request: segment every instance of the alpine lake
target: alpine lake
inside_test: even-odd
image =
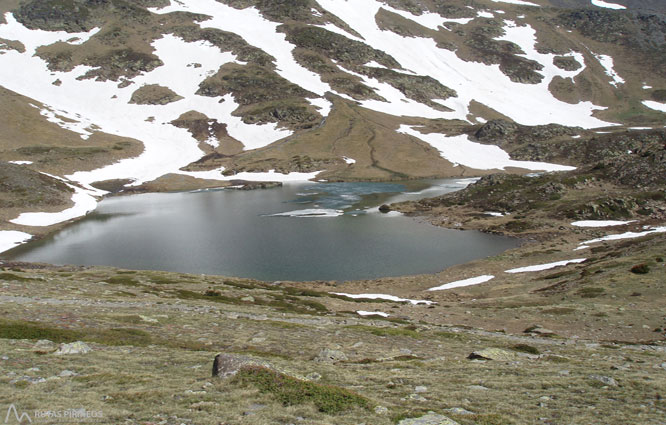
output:
[[[158,270],[252,278],[265,281],[287,280],[292,281],[342,281],[439,272],[450,266],[493,255],[520,245],[518,240],[479,232],[444,229],[392,212],[384,214],[378,211],[378,205],[435,196],[462,189],[470,180],[448,179],[391,183],[361,182],[339,183],[293,183],[270,189],[246,190],[226,189],[171,193],[155,193],[105,198],[92,213],[51,236],[26,244],[4,254],[9,260],[81,265],[101,265],[140,270]]]

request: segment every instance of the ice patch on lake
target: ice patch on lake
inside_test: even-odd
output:
[[[341,210],[327,209],[303,209],[301,210],[297,210],[267,215],[269,217],[303,217],[307,218],[316,217],[324,217],[326,218],[342,216],[345,213]]]
[[[475,285],[487,282],[493,279],[495,277],[491,275],[484,275],[466,279],[452,282],[435,287],[428,289],[428,291],[433,291],[446,290],[455,288]]]
[[[0,253],[11,249],[21,244],[26,242],[32,238],[32,235],[24,232],[14,231],[0,231]]]
[[[549,263],[545,264],[535,265],[517,268],[506,270],[505,273],[509,273],[513,274],[516,273],[531,272],[547,270],[558,267],[563,266],[570,264],[575,264],[580,263],[586,260],[586,258],[581,258],[579,259],[567,260],[556,262]]]

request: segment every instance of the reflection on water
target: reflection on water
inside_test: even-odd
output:
[[[245,277],[267,280],[350,280],[436,272],[452,265],[495,254],[517,245],[517,241],[497,236],[437,228],[402,216],[389,216],[378,213],[376,208],[380,203],[434,196],[464,187],[453,179],[429,182],[389,183],[366,183],[290,184],[281,188],[247,191],[224,190],[189,193],[149,194],[110,198],[101,202],[94,213],[49,238],[22,246],[5,254],[12,259],[60,264],[104,265],[136,269],[151,269]]]

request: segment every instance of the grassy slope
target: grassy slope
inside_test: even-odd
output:
[[[154,272],[129,272],[105,268],[37,268],[20,264],[6,266],[0,277],[3,285],[2,314],[13,319],[0,322],[0,353],[8,358],[0,364],[3,374],[0,394],[24,410],[80,406],[104,412],[104,423],[175,421],[197,423],[225,422],[254,424],[289,423],[302,416],[304,423],[393,423],[398,418],[434,410],[448,415],[463,424],[529,424],[545,417],[556,423],[572,420],[579,423],[622,423],[640,417],[643,423],[657,423],[666,408],[658,396],[666,390],[664,372],[653,368],[664,361],[664,353],[655,347],[608,342],[601,333],[589,332],[579,341],[561,336],[551,338],[483,331],[460,323],[458,312],[467,318],[498,317],[494,327],[501,327],[502,311],[529,316],[528,309],[541,309],[540,318],[565,321],[574,316],[587,323],[590,316],[605,317],[610,323],[618,318],[639,328],[643,322],[639,312],[656,299],[647,293],[631,304],[617,302],[614,308],[607,294],[599,298],[570,299],[569,307],[492,304],[488,299],[466,303],[467,315],[454,305],[442,303],[433,307],[348,302],[314,291],[307,292],[245,280]],[[271,363],[288,375],[302,377],[317,371],[326,387],[286,380],[279,388],[270,382],[277,377],[244,375],[241,380],[223,381],[210,378],[210,367],[216,352],[250,354]],[[56,356],[34,346],[37,339],[65,342],[84,339],[94,348],[86,355]],[[499,347],[515,353],[515,361],[478,363],[465,359],[469,352],[488,347]],[[375,308],[392,311],[406,318],[397,322],[362,319],[344,311]],[[333,364],[312,361],[322,347],[343,349],[350,360]],[[606,375],[616,380],[620,386],[605,386],[590,375]],[[449,414],[444,409],[461,406],[477,414],[473,416]],[[368,408],[353,396],[342,396],[336,388],[348,389],[368,400]],[[415,386],[426,386],[425,401],[414,400]],[[78,376],[53,379],[64,370],[75,371]],[[389,414],[374,414],[376,405],[388,406]],[[28,378],[48,378],[44,383],[28,383]],[[663,268],[651,271],[663,282]],[[600,306],[608,310],[607,316],[595,314]],[[617,410],[616,399],[623,399],[623,408]],[[596,413],[600,408],[606,412],[602,419]],[[333,413],[327,407],[335,399]],[[476,384],[488,389],[469,389]],[[609,331],[618,325],[607,323]],[[33,294],[41,294],[38,303]]]

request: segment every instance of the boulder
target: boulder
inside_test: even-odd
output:
[[[85,342],[77,341],[69,344],[61,344],[58,349],[54,354],[57,355],[69,355],[82,354],[86,354],[93,350]]]
[[[525,329],[524,333],[526,333],[538,335],[549,336],[555,335],[557,334],[553,331],[549,329],[543,327],[539,325],[534,325]]]
[[[46,354],[51,353],[57,350],[57,345],[53,342],[49,340],[38,340],[35,344],[33,348],[33,352],[40,354]]]
[[[449,418],[442,415],[436,414],[434,412],[430,412],[426,415],[422,416],[418,418],[410,418],[404,419],[398,422],[398,425],[459,425],[459,423]]]
[[[473,360],[486,360],[507,361],[515,360],[516,354],[512,352],[497,348],[487,348],[471,353],[468,357],[468,359]]]
[[[265,361],[241,355],[221,353],[215,357],[212,370],[212,376],[214,377],[227,378],[232,377],[238,373],[241,368],[248,366],[259,366],[273,369],[272,365]]]
[[[614,378],[606,376],[598,375],[589,375],[589,377],[588,378],[599,382],[607,386],[611,386],[615,387],[619,385],[618,384],[617,382]]]
[[[323,348],[319,353],[314,360],[318,362],[335,362],[344,361],[348,359],[345,353],[341,351],[327,348]]]

